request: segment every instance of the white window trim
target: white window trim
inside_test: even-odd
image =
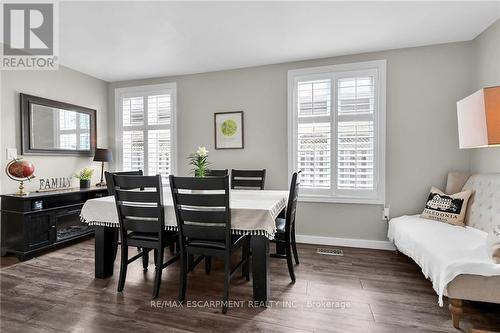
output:
[[[338,75],[345,71],[354,72],[360,70],[375,70],[378,72],[377,99],[377,110],[375,117],[376,142],[375,147],[376,168],[375,175],[377,183],[377,191],[375,196],[365,197],[333,194],[333,190],[329,193],[324,195],[301,193],[299,195],[299,201],[310,202],[340,203],[363,204],[371,204],[384,205],[386,185],[385,178],[386,162],[385,158],[386,146],[386,60],[376,60],[372,61],[308,68],[288,70],[288,169],[289,181],[291,181],[291,176],[297,169],[296,153],[297,149],[297,117],[295,116],[296,100],[296,91],[295,86],[296,80],[302,77],[313,78],[323,78],[330,73],[335,73]],[[336,159],[336,151],[332,151],[332,167],[337,168]],[[333,130],[331,134],[336,143],[336,126],[332,126]],[[334,102],[332,99],[332,107],[331,118],[336,117],[336,112],[333,112]],[[331,178],[332,187],[336,185],[336,179]],[[332,90],[337,83],[332,82]]]
[[[122,104],[121,100],[127,97],[131,97],[141,93],[163,93],[168,90],[171,94],[171,122],[170,126],[171,142],[171,154],[172,158],[171,165],[171,174],[177,174],[177,141],[177,87],[176,82],[172,82],[168,83],[119,88],[115,88],[115,162],[115,167],[121,168],[123,164],[122,148],[123,146],[123,137]],[[147,125],[141,125],[139,126],[129,126],[133,129],[144,129]],[[149,125],[148,128],[153,129],[156,127],[161,130],[163,125]],[[146,166],[145,166],[143,171],[147,174]],[[144,156],[145,164],[148,156]],[[162,179],[165,183],[169,179]]]

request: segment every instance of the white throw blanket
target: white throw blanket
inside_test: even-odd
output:
[[[499,224],[488,234],[487,241],[487,245],[488,252],[494,263],[500,264],[500,224]]]
[[[389,224],[388,237],[395,245],[399,251],[410,257],[420,266],[425,277],[430,279],[439,297],[439,305],[443,307],[443,295],[447,294],[446,287],[454,278],[461,274],[468,274],[486,276],[500,276],[500,265],[494,264],[488,254],[486,243],[487,233],[470,227],[461,227],[422,218],[417,215],[412,216],[402,216],[391,220]]]

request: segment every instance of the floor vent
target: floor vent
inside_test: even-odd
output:
[[[317,248],[317,253],[323,255],[342,256],[343,256],[343,251],[342,249],[332,248]]]

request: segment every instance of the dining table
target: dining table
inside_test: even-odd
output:
[[[253,298],[255,302],[267,303],[270,297],[269,246],[269,241],[274,239],[276,228],[275,220],[286,208],[288,196],[288,191],[270,190],[230,190],[231,230],[233,234],[242,235],[250,235],[251,239]],[[103,279],[112,276],[118,241],[119,222],[114,196],[107,196],[86,201],[81,211],[80,217],[82,222],[95,227],[95,278]],[[177,231],[177,223],[170,189],[163,189],[163,205],[165,212],[165,230]]]

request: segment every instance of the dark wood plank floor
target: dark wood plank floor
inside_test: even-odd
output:
[[[223,283],[221,271],[221,262],[216,260],[212,274],[206,276],[201,265],[189,276],[187,299],[192,302],[189,307],[176,307],[178,280],[178,268],[176,264],[164,270],[159,302],[152,306],[151,299],[154,270],[152,262],[148,273],[143,273],[140,260],[131,265],[123,294],[117,292],[118,259],[114,277],[104,280],[94,280],[93,239],[20,263],[8,256],[1,261],[0,328],[2,333],[11,332],[164,332],[413,332],[459,332],[452,327],[448,309],[437,306],[437,297],[430,284],[422,275],[417,265],[403,255],[387,251],[344,248],[344,257],[322,256],[315,253],[316,246],[299,245],[300,266],[296,266],[297,283],[290,285],[285,261],[271,258],[271,274],[272,306],[266,309],[249,307],[252,295],[252,285],[238,276],[231,282],[230,300],[245,302],[245,306],[231,308],[227,315],[222,315],[219,307],[200,307],[204,301],[221,301]],[[461,323],[464,331],[469,332],[471,328],[500,331],[500,305],[467,303],[465,307],[466,314]]]

